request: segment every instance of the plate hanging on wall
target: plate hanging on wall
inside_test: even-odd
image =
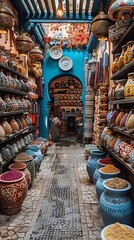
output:
[[[66,56],[64,57],[62,57],[59,61],[59,65],[60,69],[64,71],[68,71],[72,68],[73,64],[73,62],[71,58]]]
[[[50,48],[50,57],[53,59],[57,60],[61,58],[63,54],[63,52],[62,48],[61,48],[57,46],[54,46]]]

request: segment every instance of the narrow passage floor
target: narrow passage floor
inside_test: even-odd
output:
[[[74,137],[69,139],[63,139],[58,143],[49,148],[47,154],[44,158],[39,172],[32,187],[28,191],[26,198],[23,204],[21,212],[13,216],[6,216],[0,213],[0,240],[8,240],[12,239],[21,240],[95,240],[100,239],[100,233],[103,226],[101,217],[99,213],[98,204],[94,184],[90,183],[86,170],[86,162],[84,159],[84,147],[77,143],[76,142]]]

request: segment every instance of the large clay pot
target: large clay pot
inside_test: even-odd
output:
[[[131,184],[125,180],[128,184],[129,185],[125,188],[121,189],[116,189],[109,187],[105,184],[107,180],[106,179],[103,183],[103,186],[106,191],[104,191],[101,195],[99,202],[99,204],[100,210],[104,225],[106,226],[113,223],[118,222],[125,224],[132,225],[132,222],[134,210],[134,205],[132,200],[128,193],[131,188]]]
[[[20,54],[25,56],[26,55],[32,50],[34,45],[33,46],[33,42],[30,37],[28,37],[24,32],[23,34],[17,37],[16,40],[16,44],[15,42],[16,48],[16,49],[19,53]]]
[[[29,57],[34,61],[40,61],[40,63],[43,59],[44,58],[43,53],[39,47],[38,45],[35,45],[33,49],[29,52]]]
[[[14,21],[14,17],[12,11],[11,12],[10,8],[7,7],[3,1],[1,1],[0,4],[0,25],[1,33],[7,33],[9,29],[10,31],[13,26]]]
[[[28,186],[25,177],[24,173],[20,171],[8,171],[0,175],[0,204],[1,208],[0,209],[2,213],[8,215],[12,215],[18,213],[21,209],[21,207],[26,195]]]
[[[120,169],[118,172],[110,173],[102,172],[101,169],[101,167],[99,170],[100,176],[97,181],[96,184],[96,191],[98,200],[99,200],[101,195],[105,190],[104,185],[103,187],[103,182],[107,179],[117,177],[119,175],[120,171]]]
[[[14,163],[9,165],[9,169],[12,170],[22,171],[25,175],[25,177],[29,188],[31,185],[31,176],[30,172],[27,168],[25,163],[17,162]]]
[[[93,175],[97,167],[97,160],[101,159],[104,155],[105,153],[99,150],[92,150],[91,152],[91,156],[87,162],[86,166],[87,172],[89,176],[91,182],[93,182]]]

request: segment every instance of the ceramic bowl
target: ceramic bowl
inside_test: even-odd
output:
[[[64,71],[68,71],[73,67],[73,63],[72,59],[66,56],[64,57],[62,57],[59,61],[59,65],[60,69]]]
[[[59,47],[58,46],[54,46],[50,48],[50,57],[53,59],[57,60],[61,58],[63,54],[63,50]]]

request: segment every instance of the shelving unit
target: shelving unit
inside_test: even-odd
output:
[[[24,114],[28,114],[28,112],[24,111],[15,111],[17,112],[12,111],[10,112],[6,112],[0,113],[0,117],[4,117],[16,115]]]
[[[116,72],[116,73],[112,75],[111,80],[128,79],[127,78],[128,73],[130,73],[134,71],[134,60],[132,61],[125,66],[120,70]]]
[[[23,96],[25,96],[27,95],[27,93],[22,91],[16,90],[11,89],[3,87],[0,86],[0,92],[4,93],[2,92],[7,93],[11,94],[9,93]]]
[[[28,80],[28,78],[17,71],[16,71],[12,68],[7,65],[5,65],[1,63],[0,64],[0,68],[4,68],[2,69],[7,72],[7,71],[17,75],[18,76],[26,80]]]
[[[128,28],[127,30],[123,35],[114,48],[112,52],[112,54],[120,53],[121,51],[121,46],[125,44],[129,41],[133,40],[134,26],[134,21]]]
[[[109,128],[115,131],[116,132],[120,133],[124,135],[134,139],[134,134],[129,132],[125,130],[114,126],[109,126],[108,124],[108,128]]]
[[[119,105],[123,104],[127,104],[134,103],[134,98],[127,98],[125,99],[117,100],[113,101],[109,101],[109,104],[112,105],[118,105],[119,103]]]
[[[105,149],[118,161],[123,165],[133,174],[134,174],[134,168],[133,170],[131,166],[130,163],[125,162],[122,158],[117,155],[110,149],[106,146],[107,145],[102,144]]]

